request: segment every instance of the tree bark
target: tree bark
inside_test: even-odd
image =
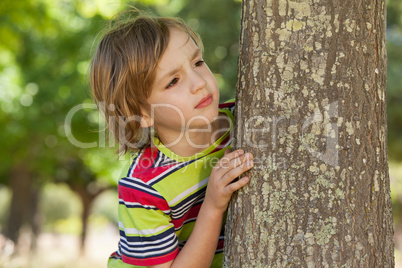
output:
[[[386,50],[385,1],[371,0],[342,1],[338,0],[277,0],[269,1],[251,0],[242,2],[242,14],[236,115],[235,138],[234,147],[243,149],[254,154],[255,166],[249,173],[251,183],[235,195],[229,207],[226,229],[224,267],[394,267],[393,229],[387,151],[386,86]]]

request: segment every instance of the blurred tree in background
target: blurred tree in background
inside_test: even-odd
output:
[[[35,238],[52,216],[43,213],[56,210],[43,208],[44,195],[43,190],[48,184],[59,183],[66,185],[80,198],[82,209],[82,247],[85,240],[86,223],[93,202],[99,194],[106,190],[115,188],[122,166],[127,161],[117,161],[114,143],[105,134],[104,125],[92,101],[87,76],[88,65],[99,38],[99,33],[107,24],[107,20],[130,4],[163,16],[180,16],[199,32],[205,44],[205,60],[216,76],[221,92],[222,101],[234,97],[237,72],[237,61],[240,26],[240,0],[203,1],[189,0],[142,0],[131,2],[124,0],[2,0],[0,4],[0,129],[1,162],[0,169],[0,186],[9,189],[10,195],[9,207],[0,212],[0,232],[16,243],[22,226],[28,226],[33,235],[33,248],[35,244]],[[388,84],[389,160],[399,166],[402,162],[402,2],[398,0],[388,0],[388,53],[389,57]],[[402,210],[402,189],[392,189],[395,210]],[[54,207],[61,200],[54,200]],[[57,217],[66,217],[61,212]]]
[[[393,205],[393,210],[395,230],[395,241],[397,250],[402,251],[402,1],[396,0],[387,0],[387,42],[388,64],[387,106],[388,124],[388,147],[390,164],[391,186],[391,194]]]
[[[387,35],[388,67],[388,85],[387,89],[388,99],[388,112],[389,134],[389,155],[392,160],[402,162],[402,81],[402,1],[394,0],[387,0],[388,7],[387,12],[387,26],[388,30]]]

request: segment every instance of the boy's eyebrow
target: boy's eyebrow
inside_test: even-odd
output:
[[[191,61],[198,57],[201,53],[201,52],[200,48],[197,48],[194,52],[191,58]]]
[[[160,80],[164,80],[167,77],[169,77],[173,75],[178,72],[181,67],[182,66],[180,66],[176,68],[162,76]],[[190,59],[190,61],[192,61],[196,58],[201,54],[201,51],[198,47],[193,53]]]

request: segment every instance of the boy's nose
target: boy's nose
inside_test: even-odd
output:
[[[206,81],[201,74],[195,71],[193,71],[192,80],[193,83],[192,84],[191,90],[193,94],[202,89],[205,88],[205,87],[207,83]]]

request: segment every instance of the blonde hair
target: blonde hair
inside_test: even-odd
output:
[[[135,151],[150,146],[150,132],[146,129],[142,129],[140,123],[141,109],[150,109],[146,99],[150,96],[157,65],[168,45],[170,33],[169,29],[174,28],[184,31],[192,38],[199,48],[203,49],[202,42],[198,34],[193,30],[182,20],[177,18],[159,17],[141,14],[138,10],[124,12],[110,21],[109,27],[101,40],[93,57],[90,68],[90,82],[94,98],[99,110],[104,113],[105,119],[119,146],[119,153],[124,154],[129,150]],[[129,19],[122,19],[123,15],[130,15]],[[133,17],[133,13],[139,13]]]

